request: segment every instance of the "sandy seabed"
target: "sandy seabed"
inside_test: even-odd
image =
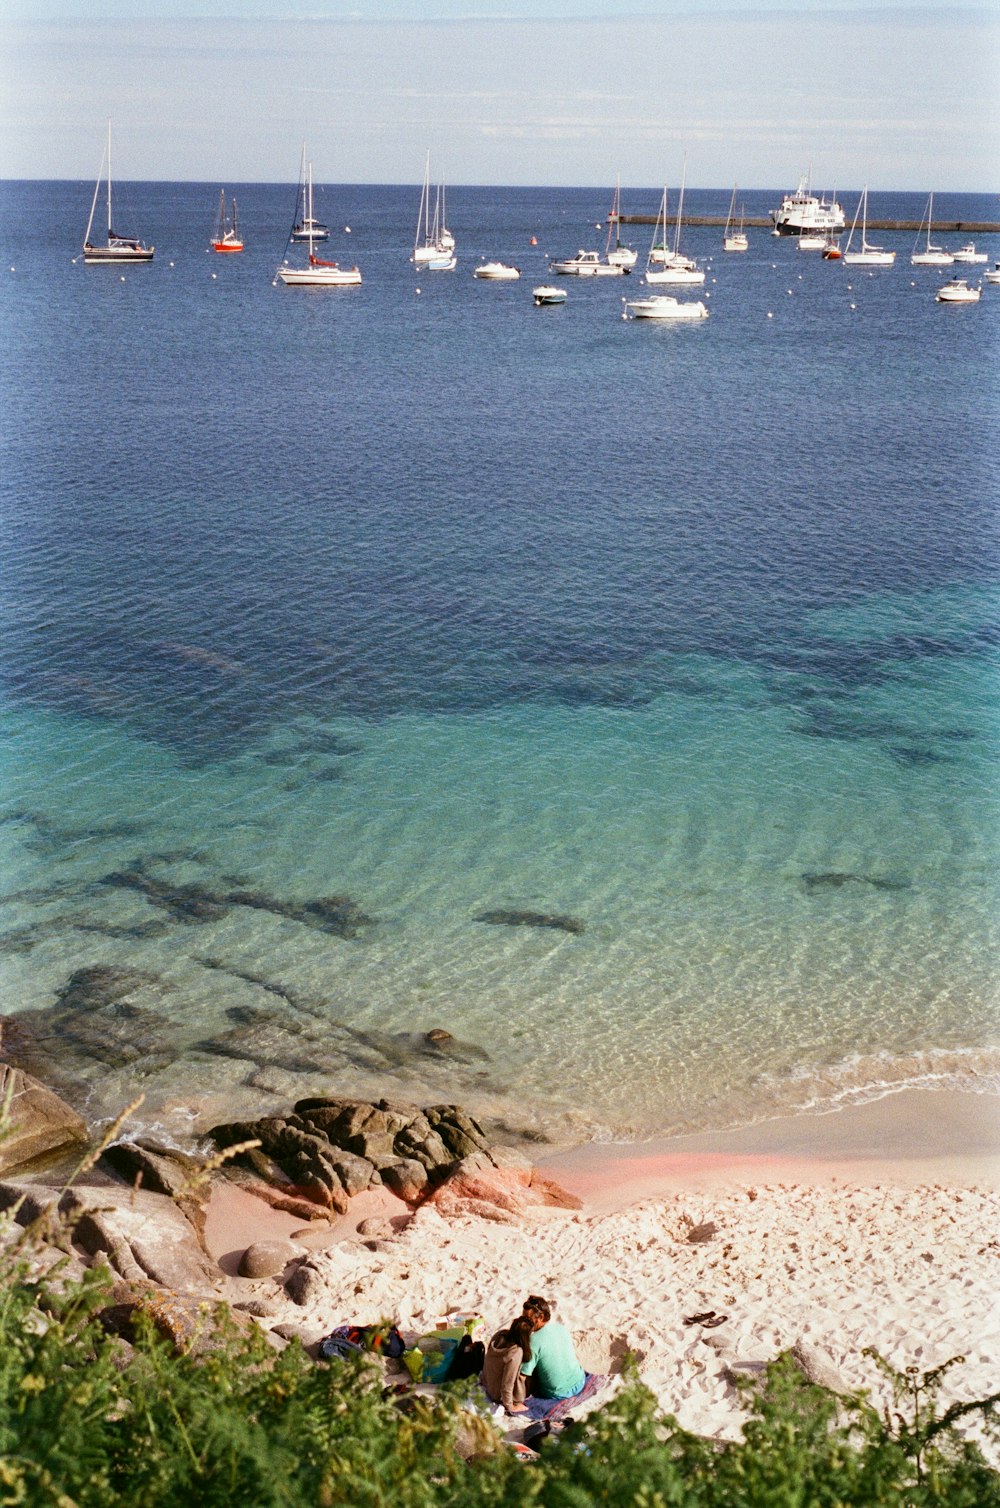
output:
[[[798,1342],[835,1369],[847,1388],[868,1388],[876,1401],[888,1401],[888,1386],[863,1348],[874,1347],[896,1368],[929,1369],[959,1354],[966,1359],[946,1380],[944,1399],[982,1397],[1000,1386],[1000,1099],[986,1095],[909,1091],[840,1113],[765,1122],[745,1130],[635,1145],[590,1145],[545,1160],[543,1170],[585,1201],[580,1212],[542,1211],[511,1224],[476,1218],[445,1219],[429,1206],[413,1215],[387,1193],[364,1194],[332,1229],[303,1236],[322,1281],[322,1297],[303,1308],[289,1303],[287,1317],[317,1338],[342,1322],[393,1318],[404,1331],[426,1331],[452,1310],[479,1312],[487,1334],[514,1317],[528,1292],[545,1294],[576,1337],[582,1362],[592,1370],[616,1369],[626,1350],[636,1355],[641,1377],[682,1425],[703,1435],[737,1437],[745,1410],[731,1376],[734,1363],[765,1362]],[[217,1257],[231,1272],[247,1242],[300,1231],[301,1224],[235,1189],[214,1200],[207,1235]],[[357,1236],[358,1223],[378,1213],[393,1221],[392,1236],[367,1244]],[[683,1320],[710,1309],[727,1318],[710,1330]],[[694,1226],[715,1226],[707,1240],[690,1241]]]

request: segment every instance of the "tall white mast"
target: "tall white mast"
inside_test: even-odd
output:
[[[107,207],[108,237],[109,243],[112,235],[112,182],[111,159],[111,121],[109,117],[108,124],[108,144],[107,153],[108,163],[107,186]]]

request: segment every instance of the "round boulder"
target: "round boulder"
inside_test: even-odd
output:
[[[281,1273],[301,1253],[287,1241],[262,1241],[251,1244],[244,1252],[239,1265],[239,1275],[246,1278],[257,1279],[272,1277]]]

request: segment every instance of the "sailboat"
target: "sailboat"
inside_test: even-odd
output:
[[[111,124],[109,119],[107,144],[96,183],[83,244],[83,260],[85,264],[124,263],[134,263],[147,262],[153,259],[155,247],[146,247],[137,239],[123,235],[113,229],[112,211]],[[106,183],[107,235],[105,245],[96,245],[90,240],[102,183]]]
[[[865,184],[857,209],[842,259],[845,265],[889,266],[894,264],[896,253],[870,244],[867,240],[867,208],[868,190]],[[851,251],[851,244],[860,216],[861,222],[861,250]]]
[[[237,206],[235,196],[233,197],[231,217],[227,215],[225,191],[223,188],[220,192],[219,207],[211,243],[212,249],[218,253],[236,253],[244,251],[244,244],[238,233],[237,220]]]
[[[306,146],[303,142],[300,166],[298,196],[294,221],[289,239],[298,243],[307,243],[311,246],[316,242],[328,240],[330,235],[329,227],[314,218],[312,202],[306,203]]]
[[[931,236],[933,217],[933,191],[929,195],[925,214],[927,227],[925,249],[918,252],[916,248],[920,241],[920,232],[923,228],[923,218],[918,229],[917,238],[911,258],[911,266],[936,266],[951,265],[955,259],[952,253],[941,247],[932,245]]]
[[[647,262],[645,277],[647,284],[698,285],[705,283],[705,272],[698,269],[692,261],[681,256],[679,248],[683,209],[686,160],[678,205],[673,250],[668,253],[666,249],[667,235],[666,223],[667,207],[667,188],[664,188],[660,210]],[[664,264],[653,269],[656,262]],[[658,243],[658,232],[661,238]]]
[[[723,248],[724,252],[744,252],[748,250],[749,242],[744,230],[744,214],[742,205],[741,207],[738,231],[733,229],[737,189],[737,185],[734,185],[730,206],[724,233]]]
[[[413,253],[411,259],[414,265],[430,271],[454,270],[458,260],[454,254],[456,240],[446,225],[445,196],[444,186],[439,183],[434,200],[433,218],[431,213],[430,154],[428,150],[425,161],[425,170],[421,193]]]
[[[612,206],[607,218],[608,234],[605,249],[605,259],[609,264],[619,266],[630,272],[637,260],[637,252],[620,241],[620,177],[617,177]]]
[[[302,238],[295,233],[304,226],[307,232],[308,258],[305,267],[293,267],[283,261],[276,272],[275,283],[279,278],[286,286],[319,286],[332,287],[361,285],[362,279],[358,266],[342,269],[338,263],[315,257],[314,244],[317,238],[314,231],[312,162],[307,167],[303,188],[297,197],[297,209],[300,202],[303,208],[302,216],[293,224],[286,247]]]

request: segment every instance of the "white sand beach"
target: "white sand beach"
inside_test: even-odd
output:
[[[617,1371],[626,1350],[635,1354],[642,1378],[683,1425],[705,1435],[733,1437],[744,1413],[731,1374],[798,1343],[817,1366],[830,1366],[846,1388],[869,1388],[877,1399],[889,1393],[864,1347],[874,1347],[896,1367],[931,1368],[958,1354],[967,1360],[948,1377],[943,1396],[973,1398],[996,1389],[1000,1372],[1000,1100],[989,1096],[911,1091],[834,1114],[761,1123],[746,1130],[652,1144],[588,1146],[547,1159],[542,1169],[585,1201],[580,1212],[538,1211],[511,1224],[470,1217],[446,1219],[430,1206],[411,1213],[389,1194],[363,1194],[335,1225],[301,1234],[301,1221],[270,1210],[238,1189],[215,1191],[207,1241],[230,1272],[249,1241],[280,1235],[311,1249],[317,1279],[306,1306],[295,1305],[273,1284],[246,1284],[248,1296],[268,1296],[309,1341],[342,1322],[393,1318],[404,1331],[426,1331],[451,1310],[479,1312],[488,1333],[515,1316],[528,1292],[544,1293],[577,1338],[581,1360],[591,1369]],[[727,1318],[712,1329],[684,1324],[684,1318],[711,1309]],[[704,1240],[689,1240],[693,1228],[712,1225]]]

